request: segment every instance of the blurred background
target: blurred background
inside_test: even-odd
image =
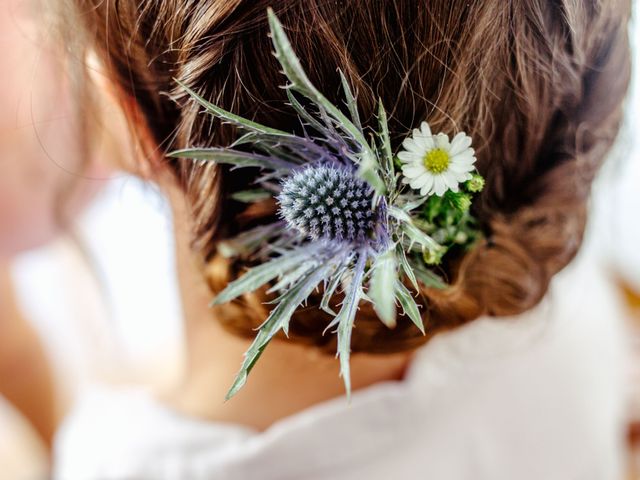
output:
[[[0,236],[8,236],[5,225],[23,219],[33,222],[38,211],[48,210],[51,216],[38,223],[55,225],[58,190],[45,197],[47,179],[58,174],[86,187],[82,198],[93,198],[64,233],[52,226],[29,234],[35,249],[18,253],[8,240],[0,257],[0,329],[0,383],[7,384],[8,392],[42,372],[31,370],[9,356],[19,343],[12,342],[12,335],[33,335],[40,342],[43,356],[51,363],[51,382],[63,387],[54,391],[56,410],[38,426],[26,421],[25,415],[0,396],[0,479],[38,479],[46,475],[50,428],[82,391],[97,382],[141,382],[158,386],[179,373],[183,355],[183,336],[174,270],[171,220],[167,204],[152,185],[133,177],[99,168],[88,172],[73,161],[83,153],[81,146],[76,144],[82,116],[68,102],[73,82],[65,76],[65,64],[52,45],[50,26],[45,12],[35,12],[31,1],[0,0],[0,65],[14,92],[0,97],[0,212],[9,206],[2,192],[20,186],[43,193],[41,209],[27,210],[27,201],[9,205],[19,218],[7,219],[0,214]],[[640,247],[640,119],[640,29],[636,18],[630,30],[635,56],[632,86],[627,107],[627,120],[615,149],[595,186],[591,223],[582,254],[595,256],[617,287],[625,309],[624,334],[629,340],[629,371],[625,373],[629,384],[628,429],[629,478],[640,478]],[[16,163],[27,156],[32,161],[28,171],[19,173],[25,184],[7,183],[7,179],[23,166]],[[22,333],[11,332],[8,311],[19,312]],[[105,104],[102,114],[119,115],[114,104]]]

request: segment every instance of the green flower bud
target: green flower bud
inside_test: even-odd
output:
[[[466,187],[470,192],[477,193],[482,191],[484,187],[485,183],[484,179],[481,175],[477,174],[473,174],[472,178],[466,182]]]
[[[424,262],[428,265],[436,265],[440,263],[443,257],[447,250],[447,247],[440,246],[440,248],[434,249],[427,249],[423,250],[423,258]]]
[[[471,205],[472,201],[470,196],[466,194],[461,194],[463,195],[459,195],[456,199],[456,208],[457,208],[461,211],[468,211]]]
[[[460,232],[457,232],[454,238],[454,242],[457,244],[462,245],[466,243],[469,239],[469,237],[467,233],[462,231],[458,231]]]

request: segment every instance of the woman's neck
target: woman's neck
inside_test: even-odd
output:
[[[270,344],[252,372],[246,386],[231,400],[224,403],[224,397],[236,374],[250,341],[229,333],[216,321],[208,307],[211,295],[201,271],[201,267],[190,250],[190,227],[182,193],[172,190],[170,197],[173,206],[176,241],[177,267],[182,298],[187,346],[186,371],[182,382],[169,399],[170,403],[182,412],[214,421],[240,424],[260,430],[264,430],[278,420],[318,403],[343,394],[344,390],[337,359],[307,346],[276,340]],[[352,385],[355,390],[380,382],[401,379],[410,360],[410,353],[393,355],[354,355],[351,362]]]

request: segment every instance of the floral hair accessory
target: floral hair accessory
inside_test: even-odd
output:
[[[406,150],[399,152],[398,157],[403,163],[402,172],[404,176],[403,183],[409,184],[412,189],[419,190],[421,195],[426,196],[433,194],[441,196],[448,190],[459,192],[459,184],[471,179],[475,161],[474,151],[471,147],[471,138],[463,132],[458,133],[451,142],[446,134],[440,133],[433,135],[427,122],[422,122],[420,129],[414,129],[412,137],[405,139],[403,146]]]
[[[172,157],[261,169],[264,173],[255,182],[261,188],[234,194],[234,199],[250,203],[272,197],[277,200],[279,220],[257,227],[219,245],[220,252],[227,256],[241,256],[260,263],[231,283],[213,300],[213,304],[222,304],[269,284],[268,292],[276,295],[270,315],[259,328],[227,397],[235,395],[246,382],[249,373],[273,337],[281,331],[287,336],[291,317],[315,290],[322,290],[320,308],[334,317],[325,329],[337,332],[338,355],[347,396],[351,391],[349,364],[351,335],[360,301],[370,301],[381,321],[389,328],[396,326],[397,306],[424,333],[420,309],[414,297],[420,293],[420,285],[443,289],[446,285],[432,269],[451,247],[469,248],[480,233],[469,211],[474,194],[482,190],[484,181],[474,168],[475,159],[470,137],[460,132],[451,141],[443,132],[433,135],[426,121],[403,142],[403,150],[394,155],[389,134],[385,110],[379,102],[377,131],[366,129],[361,124],[354,96],[345,77],[341,75],[348,116],[331,102],[309,81],[276,15],[269,8],[268,17],[275,54],[289,83],[285,86],[289,101],[299,117],[305,133],[299,136],[250,121],[214,105],[183,85],[187,92],[213,116],[237,126],[243,134],[230,148],[191,148],[170,153]],[[335,311],[331,301],[340,292],[343,301]]]

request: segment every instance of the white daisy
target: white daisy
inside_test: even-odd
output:
[[[433,135],[427,122],[422,122],[420,129],[414,129],[412,136],[405,139],[403,143],[404,150],[398,153],[398,157],[402,163],[403,183],[409,184],[412,189],[419,190],[421,195],[428,196],[434,194],[441,196],[448,190],[459,192],[459,184],[471,179],[475,161],[474,150],[471,146],[472,139],[463,132],[458,133],[450,142],[448,135],[441,133]]]

